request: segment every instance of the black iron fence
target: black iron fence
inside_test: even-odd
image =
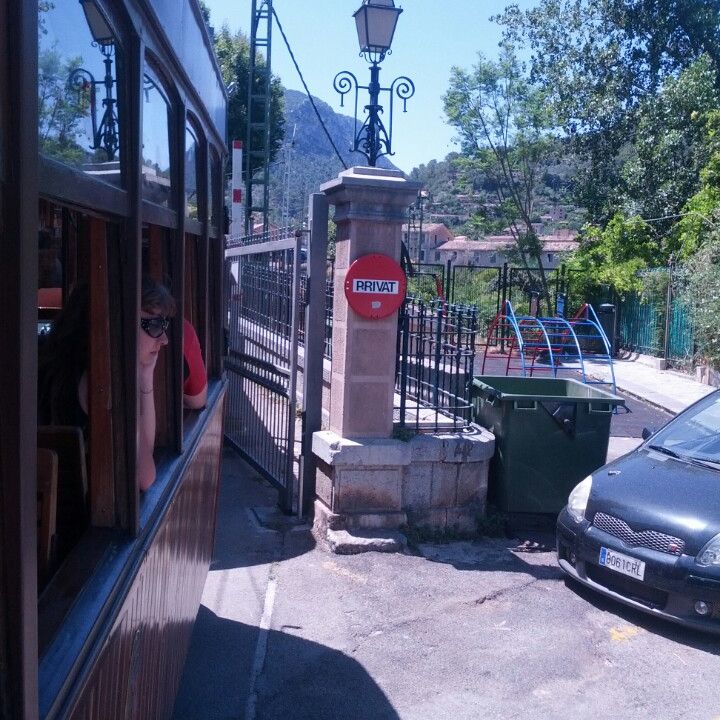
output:
[[[478,314],[475,306],[451,305],[438,301],[426,302],[417,298],[407,297],[399,314],[397,345],[396,396],[395,416],[398,426],[417,432],[438,432],[444,430],[460,430],[469,426],[471,421],[471,390],[474,367],[475,343],[478,326]]]
[[[332,360],[332,343],[333,309],[334,283],[332,279],[326,277],[325,282],[325,333],[324,356],[327,360]],[[301,345],[305,345],[305,315],[308,302],[308,278],[306,274],[302,274],[300,278],[300,312],[299,335]]]

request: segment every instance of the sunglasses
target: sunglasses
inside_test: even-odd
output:
[[[140,318],[140,328],[144,331],[152,338],[157,339],[161,337],[166,332],[170,324],[170,319],[160,316],[149,318]]]

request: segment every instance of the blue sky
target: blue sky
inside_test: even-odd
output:
[[[469,68],[476,62],[478,50],[490,57],[495,57],[500,34],[497,27],[489,21],[490,16],[500,12],[512,0],[395,0],[404,11],[399,18],[391,55],[383,61],[380,80],[386,88],[396,76],[407,75],[415,82],[415,96],[408,101],[407,113],[403,115],[401,103],[395,105],[393,140],[395,152],[392,161],[405,172],[432,159],[442,159],[455,148],[452,129],[446,124],[442,108],[442,95],[446,91],[452,65]],[[341,70],[351,70],[362,84],[366,84],[369,76],[366,63],[359,55],[353,12],[360,6],[362,0],[273,0],[273,4],[311,93],[326,102],[337,111],[349,114],[347,100],[344,109],[340,109],[339,98],[332,86],[334,76]],[[240,29],[249,34],[252,0],[205,0],[211,11],[211,23],[218,27],[227,22],[232,30]],[[272,69],[286,87],[299,90],[303,88],[277,27],[272,25]],[[538,0],[514,0],[522,9],[538,5]]]

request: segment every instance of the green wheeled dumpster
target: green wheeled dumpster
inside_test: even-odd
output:
[[[625,402],[622,398],[601,389],[570,379],[495,376],[475,377],[473,385],[474,421],[492,432],[496,440],[495,453],[490,465],[488,488],[488,501],[501,511],[509,513],[558,513],[566,503],[569,494],[575,485],[605,463],[608,446],[611,420],[614,409]]]

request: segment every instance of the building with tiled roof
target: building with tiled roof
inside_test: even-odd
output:
[[[509,256],[516,245],[515,239],[510,235],[498,235],[496,236],[487,236],[479,240],[472,240],[460,235],[437,248],[441,263],[451,259],[454,264],[493,267],[501,266],[506,262],[511,262]],[[553,234],[539,236],[543,247],[542,258],[543,266],[548,269],[553,269],[559,266],[571,252],[577,249],[579,245],[574,232],[567,230],[560,230]]]
[[[442,257],[438,251],[440,247],[454,238],[453,233],[442,223],[423,223],[421,227],[417,224],[402,225],[403,239],[413,262],[426,263],[443,262]]]

